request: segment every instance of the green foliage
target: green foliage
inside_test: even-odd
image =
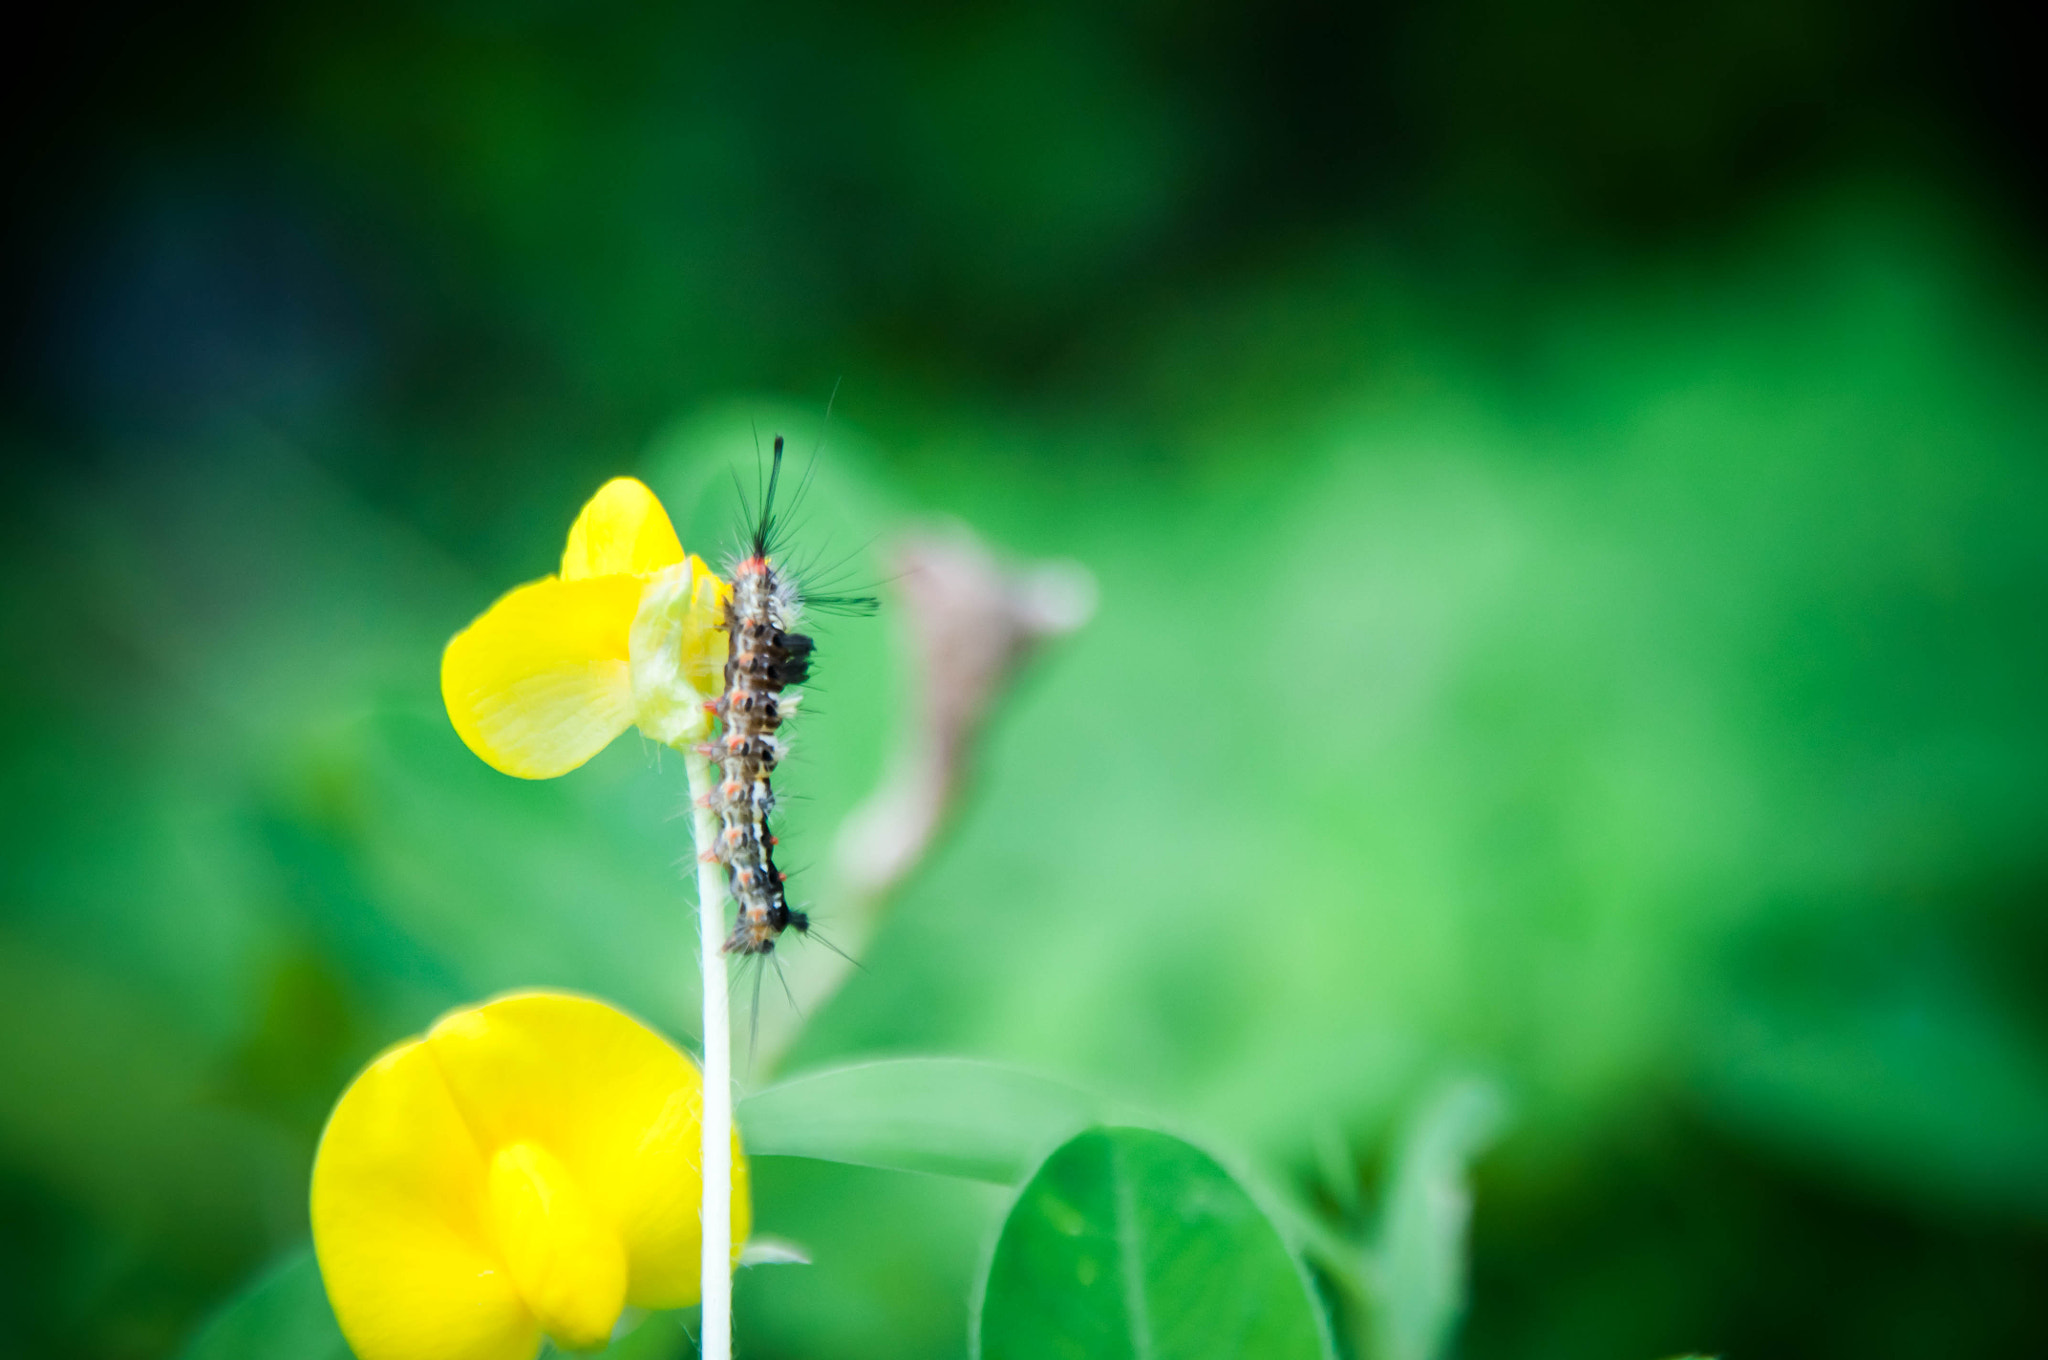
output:
[[[1263,1212],[1215,1161],[1177,1138],[1136,1127],[1082,1129],[1100,1116],[1105,1104],[1061,1083],[998,1064],[949,1059],[897,1059],[820,1071],[777,1084],[747,1098],[738,1111],[752,1156],[789,1156],[1011,1184],[1030,1178],[1010,1208],[985,1279],[976,1341],[983,1356],[1054,1354],[1080,1356],[1322,1355],[1325,1327],[1296,1262]],[[1454,1252],[1462,1247],[1462,1220],[1449,1227]]]
[[[226,1304],[198,1330],[180,1360],[349,1360],[350,1351],[334,1319],[310,1245],[284,1256]]]
[[[1799,221],[1718,265],[1713,288],[1647,283],[1560,311],[1542,332],[1540,381],[1399,314],[1344,342],[1362,373],[1346,399],[1204,374],[1290,371],[1297,342],[1420,283],[1267,284],[1139,353],[1207,404],[1169,424],[1126,412],[1082,437],[931,412],[946,454],[852,450],[825,502],[856,544],[919,504],[942,506],[1019,551],[1077,557],[1101,580],[1102,618],[1036,669],[993,733],[957,829],[794,1055],[794,1073],[913,1051],[1008,1063],[1161,1115],[1286,1186],[1334,1123],[1376,1187],[1412,1103],[1450,1070],[1490,1071],[1514,1097],[1518,1125],[1480,1182],[1469,1344],[1476,1355],[1735,1347],[1698,1318],[1818,1327],[1789,1270],[1763,1270],[1732,1300],[1719,1244],[1817,1232],[1798,1259],[1860,1261],[1830,1289],[1900,1273],[1916,1285],[1871,1291],[1859,1313],[1974,1318],[1992,1350],[2032,1315],[1971,1304],[1982,1281],[2026,1277],[2040,1239],[2044,1113],[2037,876],[2048,661],[2023,621],[2041,600],[2041,390],[2029,352],[1950,230],[1868,202]],[[327,470],[233,445],[181,463],[174,487],[123,473],[22,538],[20,553],[66,567],[17,612],[14,636],[52,639],[35,666],[13,662],[6,805],[17,844],[0,951],[0,1041],[20,1079],[0,1093],[19,1222],[62,1225],[67,1252],[19,1251],[40,1325],[65,1331],[168,1299],[125,1325],[171,1339],[295,1231],[318,1120],[357,1063],[446,1008],[515,985],[564,985],[606,995],[679,1037],[694,1029],[675,771],[629,740],[568,779],[535,786],[498,778],[453,741],[432,686],[435,651],[506,580],[548,569],[575,494],[506,532],[515,564],[462,562]],[[901,1188],[830,1169],[763,1171],[763,1227],[811,1248],[810,1283],[741,1280],[742,1331],[857,1358],[946,1345],[965,1330],[966,1273],[995,1209],[964,1187]],[[810,859],[877,774],[900,711],[890,616],[832,626],[818,708],[799,733],[787,843]],[[843,1099],[851,1162],[1012,1176],[1094,1105],[1036,1124],[1001,1092],[951,1099],[911,1088]],[[752,457],[745,426],[724,402],[679,424],[649,471],[713,533],[722,502],[712,480]],[[1330,678],[1312,718],[1248,743],[1243,726],[1269,684],[1253,633],[1316,637]],[[1632,1208],[1657,1185],[1726,1216],[1673,1240]],[[1156,438],[1183,450],[1163,469],[1138,456]],[[88,1264],[129,1259],[149,1289]]]
[[[1447,1087],[1417,1110],[1401,1140],[1375,1243],[1366,1262],[1366,1280],[1374,1325],[1371,1345],[1361,1345],[1360,1351],[1387,1360],[1434,1360],[1445,1353],[1467,1301],[1468,1237],[1472,1204],[1469,1176],[1471,1161],[1495,1137],[1503,1118],[1502,1096],[1490,1085],[1470,1080]]]
[[[1182,1141],[1150,1130],[1118,1127],[1088,1130],[1057,1149],[1029,1181],[1005,1220],[981,1297],[976,1353],[987,1360],[1016,1360],[1055,1355],[1084,1360],[1216,1360],[1253,1355],[1281,1360],[1312,1360],[1328,1353],[1303,1274],[1252,1200],[1214,1160]]]
[[[747,1097],[736,1112],[748,1150],[755,1156],[790,1156],[1015,1184],[1052,1148],[1096,1117],[1102,1103],[1062,1084],[1000,1064],[957,1059],[897,1059],[824,1070],[786,1081]]]
[[[1264,1254],[1273,1230],[1242,1190],[1232,1189],[1233,1230],[1206,1221],[1187,1228],[1197,1245],[1138,1242],[1153,1225],[1115,1216],[1136,1203],[1164,1221],[1207,1193],[1197,1186],[1230,1179],[1204,1155],[1166,1135],[1130,1127],[1068,1135],[1101,1117],[1105,1103],[1056,1081],[1003,1065],[954,1059],[896,1059],[818,1071],[758,1091],[738,1111],[748,1148],[755,1158],[786,1156],[1011,1184],[1033,1177],[1010,1211],[983,1291],[1002,1290],[992,1315],[985,1306],[980,1334],[985,1353],[1206,1354],[1165,1350],[1134,1319],[1149,1316],[1128,1293],[1105,1292],[1101,1271],[1127,1253],[1151,1263],[1151,1253],[1180,1252],[1204,1266],[1162,1271],[1174,1284],[1156,1303],[1174,1317],[1188,1311],[1204,1270],[1229,1273],[1203,1252]],[[1383,1207],[1367,1242],[1352,1245],[1292,1204],[1278,1204],[1288,1229],[1308,1237],[1317,1262],[1345,1292],[1357,1323],[1351,1354],[1380,1360],[1430,1360],[1443,1355],[1465,1306],[1470,1164],[1499,1131],[1504,1103],[1492,1084],[1469,1080],[1448,1085],[1418,1107],[1400,1137]],[[1004,1329],[991,1344],[990,1316]]]
[[[739,1332],[756,1358],[956,1355],[1001,1194],[1081,1124],[1158,1121],[1223,1152],[1319,1272],[1346,1352],[1550,1360],[1675,1354],[2007,1357],[2048,1334],[2048,633],[2048,385],[2038,226],[1969,176],[1999,163],[1997,80],[1942,65],[1973,27],[1942,6],[1478,4],[1428,7],[1015,6],[930,20],[907,9],[495,5],[185,8],[148,41],[81,40],[102,80],[64,82],[81,115],[42,121],[18,188],[22,372],[9,371],[0,555],[0,1313],[28,1351],[115,1360],[164,1356],[304,1232],[305,1175],[324,1112],[362,1061],[450,1006],[535,984],[600,993],[687,1042],[695,999],[677,769],[629,739],[565,780],[525,785],[485,770],[450,734],[434,686],[437,649],[508,584],[550,571],[574,506],[609,474],[641,471],[715,555],[759,428],[810,448],[833,377],[845,374],[799,545],[889,595],[888,535],[925,515],[960,517],[1008,553],[1078,560],[1102,587],[1095,625],[1039,659],[984,744],[954,828],[745,1122],[758,1164],[761,1230],[801,1241],[817,1264],[742,1275]],[[831,625],[788,773],[790,863],[817,867],[915,709],[900,607]],[[1485,1120],[1428,1111],[1469,1070],[1512,1098],[1514,1127],[1476,1161]]]

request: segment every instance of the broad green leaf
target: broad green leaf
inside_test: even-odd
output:
[[[1404,1135],[1370,1270],[1378,1360],[1431,1360],[1443,1353],[1466,1304],[1466,1235],[1472,1205],[1466,1176],[1470,1160],[1493,1139],[1505,1115],[1503,1099],[1491,1084],[1469,1079],[1447,1087],[1419,1109]]]
[[[1272,1225],[1244,1190],[1212,1158],[1176,1138],[1138,1128],[1094,1128],[1065,1143],[1041,1165],[1009,1213],[990,1265],[975,1333],[981,1360],[1035,1360],[1048,1355],[1083,1360],[1227,1360],[1251,1355],[1268,1360],[1315,1360],[1328,1354],[1325,1333],[1302,1272]]]
[[[310,1245],[293,1251],[255,1279],[202,1325],[183,1353],[182,1360],[350,1360],[351,1354],[333,1317]]]
[[[1100,1116],[1101,1105],[1090,1096],[1040,1076],[997,1064],[963,1059],[896,1059],[832,1069],[780,1082],[741,1101],[737,1113],[748,1154],[755,1156],[792,1156],[1011,1184],[1019,1182],[1051,1147]]]

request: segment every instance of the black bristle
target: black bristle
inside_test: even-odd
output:
[[[784,453],[784,436],[778,434],[773,438],[770,475],[761,502],[759,514],[750,542],[753,557],[767,557],[773,537],[775,525],[774,506]]]

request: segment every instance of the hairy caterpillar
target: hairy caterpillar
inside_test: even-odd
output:
[[[721,780],[710,801],[720,823],[714,855],[727,869],[729,888],[738,908],[735,924],[724,946],[726,953],[747,956],[771,955],[785,928],[809,934],[810,917],[787,903],[784,873],[776,867],[770,819],[776,803],[771,779],[787,748],[777,731],[802,699],[792,688],[807,680],[815,644],[810,636],[794,631],[806,600],[793,578],[773,561],[779,527],[774,508],[785,443],[780,435],[774,439],[771,471],[758,514],[743,545],[743,556],[731,567],[732,593],[725,610],[728,652],[722,697],[711,706],[724,731],[702,749],[721,768]],[[822,603],[871,610],[873,600],[825,596]]]

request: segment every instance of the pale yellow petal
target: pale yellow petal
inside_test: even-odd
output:
[[[627,1281],[627,1258],[616,1233],[595,1209],[580,1183],[549,1150],[528,1141],[500,1147],[491,1163],[488,1195],[495,1238],[522,1296],[548,1335],[566,1350],[592,1350],[605,1345],[624,1307]]]
[[[693,1061],[654,1032],[599,1001],[558,993],[524,993],[446,1017],[428,1036],[459,1104],[481,1141],[496,1148],[526,1142],[548,1149],[616,1233],[628,1260],[627,1300],[639,1307],[679,1307],[699,1299],[701,1077]],[[732,1229],[735,1246],[743,1242],[751,1225],[746,1172],[736,1136]]]
[[[700,557],[693,555],[688,560],[691,573],[691,597],[686,615],[685,640],[682,649],[684,675],[689,683],[698,690],[714,694],[722,693],[724,686],[724,668],[728,659],[729,643],[726,628],[726,616],[732,593],[731,585],[716,575]]]
[[[584,507],[570,530],[559,576],[566,581],[613,574],[648,574],[682,561],[685,555],[668,515],[652,491],[636,478],[620,477],[607,482]]]
[[[582,765],[630,725],[633,712],[629,667],[630,633],[643,583],[629,576],[604,576],[572,581],[547,579],[513,589],[449,643],[442,662],[442,692],[452,723],[468,747],[497,770],[524,778],[552,778]]]
[[[388,1051],[358,1078],[339,1102],[322,1136],[312,1177],[311,1216],[317,1259],[337,1320],[359,1360],[530,1360],[538,1350],[541,1332],[495,1246],[484,1203],[486,1164],[427,1047],[417,1040]]]
[[[634,720],[645,736],[669,746],[682,746],[702,739],[711,728],[706,705],[721,693],[728,648],[724,608],[731,591],[699,558],[692,556],[648,579],[630,633],[630,672]]]

